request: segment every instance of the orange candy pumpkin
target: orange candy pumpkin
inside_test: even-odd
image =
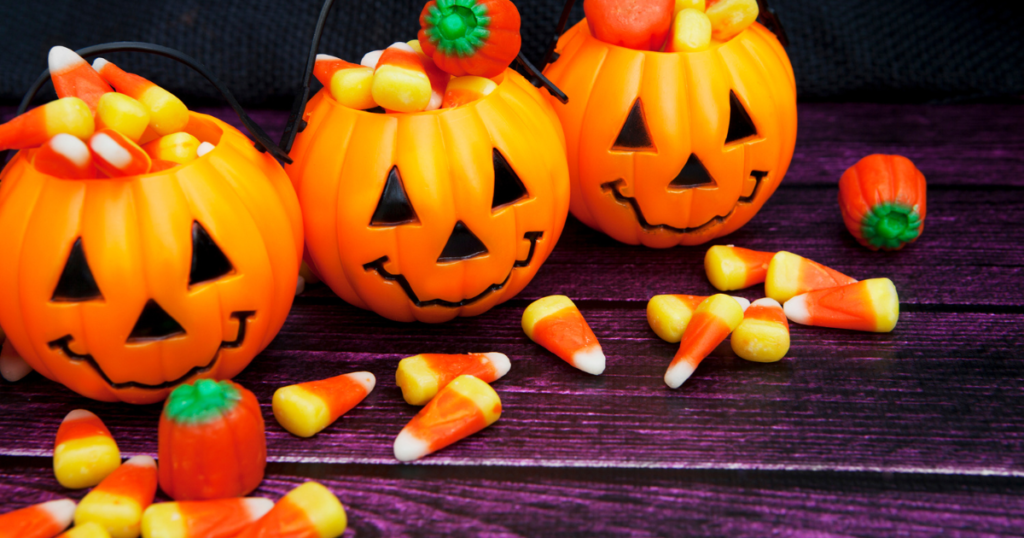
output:
[[[839,204],[846,227],[859,243],[872,250],[898,250],[917,239],[921,235],[926,214],[926,181],[923,175],[910,160],[903,156],[874,154],[864,158],[844,172],[839,181]]]
[[[301,218],[294,192],[280,165],[268,154],[259,152],[238,130],[212,117],[192,112],[185,131],[217,147],[191,163],[150,174],[113,179],[67,180],[41,173],[32,165],[34,150],[20,151],[0,174],[0,249],[10,255],[0,267],[0,321],[16,349],[35,370],[85,396],[99,400],[141,403],[160,402],[175,385],[200,378],[228,379],[240,372],[275,336],[283,324],[292,303],[302,250]]]
[[[563,125],[567,144],[572,193],[570,210],[580,221],[625,243],[662,248],[681,244],[695,245],[732,232],[750,220],[779,185],[790,163],[796,140],[796,97],[794,76],[788,57],[776,37],[757,22],[727,42],[713,42],[706,51],[668,53],[633,50],[601,42],[592,35],[585,19],[565,33],[556,44],[559,57],[544,73],[570,97],[566,105],[550,99]]]

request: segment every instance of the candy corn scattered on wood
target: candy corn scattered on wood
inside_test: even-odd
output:
[[[94,522],[104,527],[110,534],[112,538],[137,538],[140,533],[142,515],[144,511],[153,501],[157,486],[157,468],[152,456],[135,456],[127,461],[107,477],[81,500],[74,516],[75,524],[82,525],[88,522]]]
[[[774,362],[782,359],[788,351],[790,346],[790,338],[788,322],[782,307],[777,301],[769,298],[755,300],[744,313],[744,318],[732,334],[730,343],[733,350],[740,358],[756,362]]]
[[[267,498],[235,498],[201,501],[192,501],[161,503],[150,505],[143,514],[141,530],[143,538],[232,538],[268,513],[275,504]]]
[[[77,526],[59,535],[57,538],[111,538],[110,534],[105,528],[98,524],[93,522],[88,522],[83,525]]]
[[[717,345],[724,341],[743,319],[743,311],[737,301],[721,293],[710,297],[701,303],[694,313],[690,322],[682,336],[679,349],[669,366],[664,377],[665,383],[671,388],[678,388],[690,377],[702,360],[714,350]]]
[[[499,396],[488,384],[473,376],[465,375],[458,377],[446,386],[404,427],[395,440],[394,449],[395,457],[401,461],[412,461],[423,457],[469,436],[491,425],[500,417],[502,408]]]
[[[92,412],[82,409],[77,409],[70,412],[63,420],[58,430],[55,443],[53,462],[55,475],[59,483],[67,489],[80,489],[97,485],[121,465],[121,456],[118,446],[103,422]]]
[[[69,499],[62,499],[42,503],[6,513],[0,515],[0,537],[7,538],[51,538],[67,528],[74,516],[76,509],[75,502]]]
[[[647,317],[649,325],[659,337],[668,342],[675,343],[680,341],[684,332],[690,321],[695,310],[708,297],[689,295],[658,295],[649,300],[647,307]],[[750,303],[747,299],[740,297],[731,297],[739,303],[741,309],[746,310]]]
[[[594,375],[600,375],[605,369],[605,356],[595,335],[574,303],[565,295],[554,295],[537,300],[527,307],[523,314],[522,325],[528,337],[578,369]]]
[[[504,376],[510,369],[511,364],[507,356],[501,353],[454,354],[422,354],[402,359],[396,371],[396,383],[401,388],[405,401],[411,405],[424,405],[449,383],[461,375],[471,375],[487,383],[493,382]]]
[[[709,248],[705,256],[704,264],[707,276],[714,287],[721,291],[728,291],[744,289],[765,281],[770,263],[776,253],[763,252],[727,245],[716,245]]]
[[[347,516],[341,503],[327,488],[316,482],[307,482],[292,490],[276,503],[272,509],[255,523],[247,527],[234,538],[335,538],[343,534],[347,526]]]
[[[784,310],[788,319],[802,325],[806,325],[874,332],[889,332],[893,330],[899,318],[899,301],[897,292],[891,280],[884,278],[876,278],[842,286],[812,291],[792,298],[784,304]]]
[[[280,388],[274,393],[272,406],[275,418],[286,430],[300,437],[310,437],[321,431],[357,405],[373,390],[376,382],[374,374],[363,371],[345,374],[327,379],[303,383]]]
[[[814,290],[834,287],[852,283],[857,281],[842,273],[813,261],[785,251],[780,251],[774,255],[768,267],[765,283],[765,291],[767,296],[783,304],[794,296]]]

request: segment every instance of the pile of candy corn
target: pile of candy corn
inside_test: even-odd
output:
[[[604,42],[636,50],[674,52],[697,52],[705,50],[714,42],[726,42],[744,30],[758,18],[759,10],[756,0],[651,0],[640,2],[633,0],[584,0],[584,10],[591,33],[598,39]]]
[[[0,126],[0,150],[38,148],[33,155],[33,165],[41,172],[63,179],[86,179],[133,176],[169,169],[195,160],[215,147],[184,131],[189,121],[189,111],[177,97],[141,76],[125,72],[109,61],[99,58],[91,65],[69,48],[58,46],[50,50],[48,58],[50,75],[59,99],[27,112]]]

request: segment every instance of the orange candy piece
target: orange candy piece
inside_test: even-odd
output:
[[[837,287],[813,291],[794,297],[785,303],[784,308],[787,318],[799,324],[815,326],[875,332],[891,332],[896,325],[899,315],[899,298],[893,283],[888,278],[876,278]]]
[[[487,353],[455,354],[422,354],[402,359],[396,371],[396,384],[401,388],[405,401],[411,405],[424,405],[429,401],[442,389],[453,380],[461,375],[471,375],[487,383],[498,380],[510,370],[511,364],[507,356],[501,353],[492,352]]]
[[[756,285],[765,281],[770,263],[776,253],[763,252],[727,245],[716,245],[709,248],[705,256],[704,262],[706,273],[713,286],[720,291],[729,291],[743,289]]]
[[[300,437],[310,437],[321,431],[357,405],[373,390],[376,380],[371,372],[354,372],[322,380],[314,381],[283,387],[276,390],[273,396],[273,411],[276,419],[286,430]]]
[[[150,456],[135,456],[124,463],[84,497],[79,504],[74,516],[76,525],[81,525],[87,522],[95,522],[104,527],[113,538],[135,538],[139,535],[143,511],[152,503],[157,487],[157,470],[155,461]]]
[[[134,142],[118,132],[111,129],[103,129],[92,136],[88,144],[96,167],[104,173],[111,177],[128,177],[149,173],[152,162],[148,154]]]
[[[347,62],[332,56],[320,54],[315,59],[314,74],[330,93],[332,97],[341,104],[348,107],[363,110],[376,107],[371,91],[373,76],[373,68]]]
[[[33,166],[42,173],[63,179],[94,179],[97,175],[97,170],[93,164],[91,152],[86,144],[72,135],[62,133],[56,135],[40,147],[33,157]]]
[[[600,375],[605,369],[605,356],[595,335],[574,303],[565,295],[555,295],[542,298],[529,305],[523,314],[522,325],[528,337],[578,369],[594,375]]]
[[[278,501],[266,515],[240,533],[234,538],[335,538],[343,534],[347,525],[347,518],[344,508],[334,494],[318,482],[307,482],[295,488]]]
[[[731,346],[734,352],[743,359],[755,362],[774,362],[782,359],[788,351],[790,346],[790,338],[788,322],[782,307],[777,301],[769,298],[755,300],[744,313],[744,319],[732,333]]]
[[[649,325],[659,337],[668,342],[673,343],[679,342],[695,311],[702,302],[709,297],[704,296],[684,295],[658,295],[648,300],[647,311],[647,317]],[[746,298],[732,296],[745,312],[750,303]]]
[[[121,456],[117,445],[109,431],[100,418],[91,412],[83,409],[77,409],[68,413],[59,427],[56,438],[53,461],[55,476],[61,485],[70,489],[80,489],[97,485],[121,465]]]
[[[75,52],[63,46],[55,46],[50,49],[48,57],[48,65],[52,82],[58,97],[76,97],[82,99],[92,111],[96,111],[100,98],[105,94],[114,91],[85,60]]]
[[[62,499],[38,504],[3,514],[0,514],[0,538],[52,538],[68,527],[74,516],[76,508],[74,501],[67,499]]]
[[[395,440],[394,447],[395,457],[401,461],[413,461],[450,445],[483,429],[497,421],[501,414],[502,408],[500,398],[490,385],[473,376],[462,375],[447,385],[404,427]]]
[[[0,126],[0,150],[29,148],[39,146],[61,133],[69,134],[83,140],[88,139],[95,132],[95,122],[91,111],[85,102],[76,97],[66,97],[43,105],[18,116]]]
[[[228,498],[215,500],[174,502],[153,504],[144,511],[142,522],[142,538],[232,538],[268,513],[273,507],[274,503],[266,498]]]
[[[669,366],[664,377],[665,383],[672,389],[678,388],[690,377],[702,360],[714,350],[739,325],[743,318],[743,310],[735,299],[723,294],[716,294],[701,302],[682,336],[679,349]]]
[[[768,267],[765,283],[765,291],[767,296],[783,304],[791,298],[809,291],[840,286],[856,282],[853,278],[816,262],[785,251],[780,251],[774,255]]]

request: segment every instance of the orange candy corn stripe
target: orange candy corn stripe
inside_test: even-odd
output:
[[[71,135],[61,133],[56,135],[40,147],[35,153],[33,159],[33,165],[39,172],[63,179],[94,179],[97,175],[97,171],[92,161],[92,156],[87,145],[79,139]]]
[[[75,97],[66,97],[43,105],[14,118],[0,126],[0,150],[13,149],[21,149],[39,146],[58,134],[65,133],[84,140],[93,135],[95,128],[94,118],[91,111],[83,100]]]
[[[806,325],[874,332],[891,332],[896,325],[899,315],[899,301],[897,292],[891,280],[884,278],[877,278],[837,287],[813,291],[794,297],[784,304],[785,315],[792,321]]]
[[[387,48],[381,55],[374,73],[372,87],[372,97],[377,104],[390,111],[403,112],[417,112],[425,110],[430,103],[432,91],[430,80],[417,54],[407,45],[400,43]]]
[[[794,296],[814,290],[840,286],[856,282],[853,278],[813,261],[785,251],[779,251],[772,259],[768,267],[765,283],[766,296],[779,302],[784,303]]]
[[[232,538],[268,513],[275,504],[267,498],[231,498],[217,500],[174,502],[153,504],[144,511],[142,522],[142,538]]]
[[[492,424],[500,417],[502,407],[499,396],[488,384],[473,376],[464,375],[458,377],[446,386],[404,427],[395,440],[394,449],[395,457],[401,461],[410,461],[418,459],[452,444],[479,431]]]
[[[95,112],[101,97],[105,94],[113,92],[112,88],[99,76],[83,58],[73,51],[63,46],[55,46],[50,49],[48,57],[48,65],[52,82],[58,97],[76,97],[82,99],[91,111]]]
[[[300,437],[310,437],[321,431],[357,405],[372,391],[375,385],[375,376],[369,372],[355,372],[322,380],[303,383],[280,388],[273,395],[273,411],[276,419],[286,430]]]
[[[649,300],[647,307],[647,318],[650,326],[660,338],[668,342],[675,343],[680,341],[685,330],[689,323],[696,308],[709,297],[689,295],[657,295]],[[742,310],[746,310],[750,303],[746,298],[732,296],[739,304]]]
[[[140,76],[125,72],[112,63],[102,58],[98,58],[93,62],[93,67],[105,81],[111,84],[117,91],[137,100],[146,108],[150,116],[148,125],[160,135],[171,134],[183,130],[187,124],[189,116],[187,107],[175,96],[159,86]]]
[[[709,248],[706,254],[704,262],[706,273],[713,286],[720,291],[727,291],[743,289],[764,282],[767,276],[769,265],[776,253],[761,252],[728,245],[717,245]]]
[[[150,456],[136,456],[127,461],[105,479],[82,499],[75,513],[75,525],[81,525],[87,522],[95,522],[106,528],[113,538],[134,538],[139,536],[143,511],[153,502],[157,486],[157,470],[155,461]]]
[[[689,378],[703,359],[708,355],[739,325],[743,318],[743,311],[738,302],[729,296],[720,294],[709,297],[699,305],[682,337],[679,349],[669,366],[664,377],[665,383],[671,388],[678,388]]]
[[[783,358],[789,350],[790,344],[790,338],[788,322],[781,305],[775,300],[768,298],[755,300],[744,313],[744,319],[732,333],[731,346],[734,352],[743,359],[756,362],[774,362]]]
[[[240,533],[234,538],[335,538],[343,534],[347,525],[347,518],[344,508],[335,496],[326,488],[317,482],[307,482],[292,490],[281,499],[276,504],[266,515]]]
[[[424,405],[449,383],[461,375],[471,375],[487,383],[498,380],[510,370],[511,364],[507,356],[500,353],[489,353],[457,354],[422,354],[402,359],[396,371],[396,384],[401,388],[405,401],[411,405]]]
[[[92,154],[95,165],[99,170],[111,177],[126,177],[149,173],[152,164],[149,155],[139,146],[118,132],[111,129],[103,129],[95,134],[90,138],[88,146]]]
[[[365,66],[350,63],[335,57],[321,54],[317,56],[313,74],[328,90],[333,98],[341,104],[348,107],[363,110],[373,108],[377,106],[372,96],[373,69]]]
[[[7,538],[51,538],[67,528],[74,516],[76,508],[74,501],[67,499],[62,499],[38,504],[3,514],[0,514],[0,537]]]
[[[482,77],[472,76],[454,77],[449,81],[445,90],[441,108],[451,108],[463,105],[471,102],[490,94],[497,88],[497,84],[490,79]]]
[[[528,306],[523,315],[522,326],[528,337],[578,369],[594,375],[603,373],[605,366],[605,356],[595,335],[573,302],[563,294],[541,298]]]
[[[56,478],[61,485],[70,489],[79,489],[97,485],[121,465],[121,456],[117,445],[110,433],[99,417],[89,411],[82,409],[77,409],[67,413],[58,430],[55,443],[53,463]]]

